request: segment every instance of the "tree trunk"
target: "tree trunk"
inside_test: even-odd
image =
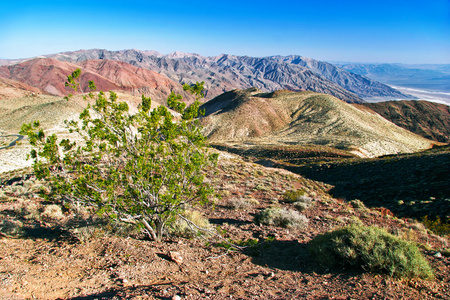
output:
[[[160,236],[158,239],[158,236],[155,231],[146,220],[145,218],[142,218],[142,221],[145,227],[149,233],[151,237],[153,240],[158,242],[161,241]]]

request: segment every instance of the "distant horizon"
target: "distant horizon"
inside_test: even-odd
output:
[[[417,65],[450,65],[450,62],[446,63],[429,63],[425,62],[413,63],[391,62],[379,61],[351,61],[329,60],[321,60],[314,57],[310,57],[300,54],[273,54],[261,56],[242,55],[238,54],[228,53],[222,53],[214,55],[204,55],[198,52],[188,52],[177,50],[167,53],[163,53],[157,50],[153,49],[141,49],[131,48],[115,50],[112,50],[104,48],[90,48],[88,49],[65,50],[60,52],[46,53],[40,54],[28,57],[8,58],[0,57],[0,60],[12,61],[19,60],[25,60],[52,55],[68,52],[84,51],[95,50],[104,50],[108,51],[115,52],[130,50],[135,50],[145,52],[156,52],[164,56],[172,54],[178,52],[189,54],[195,54],[200,55],[206,57],[213,57],[222,55],[243,56],[254,57],[258,58],[276,56],[298,56],[305,57],[326,62],[339,65],[340,64],[387,64],[410,65],[410,66]]]
[[[450,64],[450,0],[403,0],[391,1],[385,0],[363,2],[354,0],[333,1],[329,0],[317,1],[282,0],[275,2],[250,0],[246,1],[230,0],[226,3],[201,0],[182,1],[176,0],[168,2],[141,0],[130,0],[126,2],[100,0],[96,1],[78,0],[74,3],[48,0],[38,1],[11,1],[0,2],[0,56],[4,59],[24,59],[49,54],[70,51],[74,49],[92,49],[97,48],[115,51],[122,49],[156,49],[163,54],[178,51],[200,54],[204,56],[215,56],[225,53],[240,56],[259,57],[296,54],[322,61],[340,61],[374,63],[431,64]]]

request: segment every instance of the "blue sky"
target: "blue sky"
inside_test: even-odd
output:
[[[406,1],[401,0],[355,1],[336,0],[294,1],[237,1],[233,0],[223,1],[137,1],[133,0],[121,1],[0,1],[0,58],[7,59],[24,58],[60,52],[96,48],[115,50],[127,49],[154,50],[166,54],[175,51],[192,52],[207,56],[212,56],[224,53],[237,55],[260,56],[296,54],[328,61],[423,63],[450,63],[450,0]]]

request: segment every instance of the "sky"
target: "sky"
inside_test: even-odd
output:
[[[344,0],[284,1],[246,0],[208,1],[197,0],[185,1],[137,1],[133,0],[121,1],[76,1],[0,1],[0,59],[25,58],[67,51],[97,48],[111,50],[136,49],[143,50],[155,50],[163,54],[179,51],[211,56],[226,54],[253,56],[288,55],[294,54],[331,62],[341,61],[346,62],[428,64],[450,64],[450,0],[430,0],[424,1],[408,0],[348,1]]]

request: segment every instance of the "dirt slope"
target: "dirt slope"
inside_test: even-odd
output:
[[[21,97],[30,96],[43,93],[44,92],[39,89],[31,86],[24,83],[2,77],[0,77],[0,99],[11,99]]]
[[[373,103],[366,103],[362,105],[370,108],[388,120],[403,128],[429,139],[445,143],[450,143],[450,106],[446,105],[422,100],[423,101],[403,101],[393,101]]]
[[[327,194],[328,186],[285,171],[244,162],[238,157],[222,153],[216,174],[209,179],[223,197],[214,208],[208,207],[200,210],[215,228],[220,228],[224,238],[235,240],[258,239],[261,244],[255,249],[250,248],[240,252],[228,251],[214,245],[214,240],[190,239],[171,237],[165,244],[139,239],[139,235],[129,238],[114,235],[105,227],[94,227],[84,223],[82,218],[67,211],[61,219],[39,219],[39,207],[49,205],[37,197],[40,183],[31,178],[4,185],[0,191],[4,193],[0,206],[0,222],[22,226],[23,232],[17,236],[0,238],[0,294],[7,299],[231,299],[447,299],[450,292],[450,257],[437,257],[436,252],[445,247],[447,240],[429,233],[412,220],[394,218],[385,211],[356,208],[344,201],[331,198]],[[339,268],[330,270],[321,267],[308,250],[308,244],[316,235],[353,222],[381,226],[396,234],[417,242],[432,250],[421,250],[434,269],[436,276],[435,280],[398,280],[385,275],[367,273],[355,270]],[[293,208],[292,204],[282,202],[284,190],[304,189],[314,200],[314,205],[302,212],[309,220],[308,227],[303,229],[286,228],[254,224],[253,215],[264,208],[275,205]],[[226,204],[244,198],[250,205],[240,209],[233,209]],[[178,264],[170,259],[169,251],[175,251],[183,258]],[[75,227],[60,226],[67,221]]]

